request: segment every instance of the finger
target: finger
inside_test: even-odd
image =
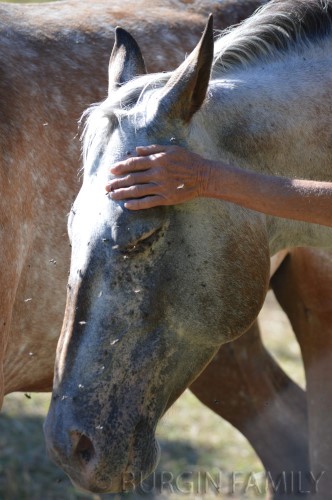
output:
[[[151,168],[152,164],[152,160],[148,157],[141,156],[143,157],[133,157],[121,162],[118,162],[111,166],[110,170],[112,174],[117,175],[122,175],[130,172],[137,171],[142,171]]]
[[[155,184],[139,184],[141,185],[136,185],[124,188],[121,188],[111,192],[110,193],[111,198],[115,200],[121,200],[125,199],[138,198],[151,195],[158,195],[158,189]]]
[[[136,147],[136,151],[139,156],[146,156],[158,153],[165,152],[166,152],[168,147],[167,146],[155,145],[151,145],[147,146],[140,146]]]
[[[147,174],[145,170],[141,172],[139,172],[132,174],[132,173],[124,177],[117,177],[110,180],[106,186],[106,191],[114,191],[123,188],[140,184],[147,184],[151,183],[152,172],[150,170]]]
[[[163,197],[156,195],[152,195],[154,196],[147,196],[143,198],[137,199],[131,199],[126,201],[124,205],[126,209],[133,210],[138,210],[152,208],[158,206],[164,205],[165,201]]]

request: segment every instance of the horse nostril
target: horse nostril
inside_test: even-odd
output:
[[[88,463],[92,460],[95,455],[95,449],[93,444],[91,440],[85,435],[77,431],[74,431],[70,433],[73,449],[73,455],[78,457],[82,461]]]

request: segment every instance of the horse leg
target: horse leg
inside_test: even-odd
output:
[[[28,208],[31,204],[28,199],[32,191],[27,179],[25,183],[25,194],[17,197],[16,194],[17,187],[24,176],[18,174],[15,178],[15,171],[12,178],[7,175],[2,175],[2,171],[0,168],[0,185],[5,186],[1,195],[1,202],[4,208],[0,211],[0,252],[1,274],[0,301],[0,409],[1,409],[4,395],[6,392],[6,382],[4,374],[4,362],[11,331],[12,316],[14,305],[16,298],[16,294],[29,245],[33,237],[33,231],[30,212]],[[11,168],[7,169],[11,172]]]
[[[8,339],[10,334],[12,314],[15,298],[15,294],[19,279],[17,271],[17,261],[15,258],[15,251],[12,247],[7,251],[5,242],[2,242],[0,250],[0,260],[2,267],[1,272],[2,288],[0,291],[0,409],[1,409],[5,393],[4,362]]]
[[[315,499],[325,500],[331,498],[332,486],[332,435],[330,431],[332,408],[332,302],[331,298],[332,264],[331,253],[322,250],[304,249],[294,249],[271,281],[277,298],[290,319],[301,348],[304,364],[307,388],[309,443],[311,485],[309,489]]]
[[[304,391],[291,380],[269,354],[262,343],[257,321],[245,335],[230,343],[222,346],[213,360],[190,388],[203,403],[228,421],[246,437],[260,458],[267,472],[267,477],[270,481],[276,497],[279,494],[284,495],[292,490],[293,470],[308,471],[306,396]]]

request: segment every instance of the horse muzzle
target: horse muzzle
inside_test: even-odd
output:
[[[90,425],[88,430],[72,422],[60,423],[54,419],[54,415],[50,411],[44,426],[47,450],[51,459],[67,473],[75,486],[81,489],[101,494],[106,493],[116,493],[134,490],[156,467],[159,457],[159,447],[154,436],[154,429],[145,418],[138,418],[132,427],[122,422],[120,417],[117,426],[115,420],[104,428],[98,425],[93,433]]]

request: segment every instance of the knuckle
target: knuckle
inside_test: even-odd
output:
[[[126,162],[128,167],[131,169],[135,167],[135,158],[129,158]]]
[[[142,187],[138,185],[135,185],[130,188],[130,194],[136,196],[140,194],[142,190]]]
[[[160,178],[162,171],[163,170],[161,166],[159,165],[161,164],[159,164],[154,167],[153,174],[155,178]]]

